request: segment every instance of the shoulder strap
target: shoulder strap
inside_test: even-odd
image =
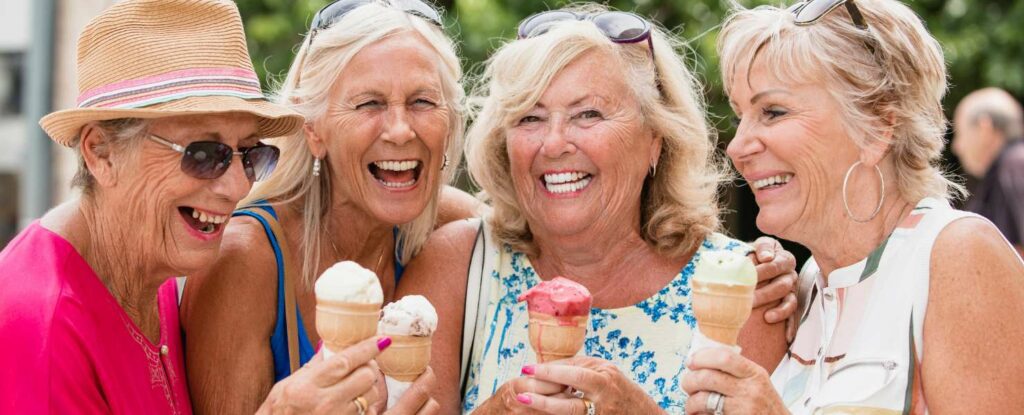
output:
[[[282,268],[284,276],[284,290],[286,325],[290,373],[295,373],[300,367],[299,355],[299,347],[296,308],[296,299],[294,289],[294,279],[289,266],[290,252],[287,242],[282,236],[284,235],[276,218],[264,209],[246,209],[246,211],[259,216],[267,226],[276,239],[281,255],[281,263],[277,265]]]
[[[460,389],[464,392],[468,379],[470,362],[477,329],[482,326],[486,311],[486,299],[490,291],[489,278],[485,278],[486,270],[493,266],[493,259],[488,246],[489,239],[485,224],[485,219],[476,218],[471,220],[479,221],[478,231],[471,262],[467,271],[467,285],[463,321],[464,325],[462,335],[460,378]]]

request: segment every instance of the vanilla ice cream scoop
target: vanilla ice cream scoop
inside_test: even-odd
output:
[[[425,297],[418,295],[410,295],[402,298],[398,301],[391,303],[384,307],[382,317],[379,323],[379,333],[386,335],[425,336],[431,336],[437,328],[438,317],[435,309]]]
[[[694,273],[694,280],[706,283],[716,283],[732,285],[755,285],[757,281],[757,272],[752,262],[747,256],[729,251],[706,251],[701,254],[701,259],[696,266]]]
[[[328,301],[354,303],[381,304],[383,300],[383,292],[378,278],[375,273],[351,261],[344,261],[335,264],[323,272],[316,282],[314,287],[316,296],[319,299]]]

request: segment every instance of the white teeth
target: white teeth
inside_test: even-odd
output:
[[[578,181],[584,177],[588,176],[588,173],[578,172],[564,172],[562,173],[552,173],[544,175],[544,180],[546,184],[561,184]]]
[[[192,215],[194,219],[198,219],[200,216],[200,212],[194,209]]]
[[[793,175],[791,174],[781,174],[757,180],[752,183],[753,187],[757,190],[773,185],[778,184],[786,184],[792,179]]]
[[[202,224],[207,224],[216,225],[224,223],[229,219],[229,216],[220,216],[200,211],[196,209],[193,209],[192,217]]]
[[[583,189],[588,186],[592,179],[591,177],[587,177],[581,180],[558,184],[549,182],[545,184],[547,190],[552,193],[559,194],[575,192]]]
[[[377,181],[381,183],[385,186],[391,188],[400,188],[412,186],[416,181],[415,179],[406,182],[398,183],[391,182],[380,180]]]
[[[409,161],[377,161],[373,164],[380,169],[384,170],[395,171],[406,171],[411,170],[419,166],[419,160],[413,160]]]

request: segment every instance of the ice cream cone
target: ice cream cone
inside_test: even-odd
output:
[[[554,316],[549,314],[529,311],[529,340],[538,357],[538,362],[543,363],[575,356],[582,347],[586,334],[587,315],[579,316]]]
[[[397,380],[405,382],[412,382],[426,370],[430,360],[432,336],[418,336],[390,335],[393,343],[376,358],[377,363],[384,374]]]
[[[380,315],[381,303],[359,303],[331,301],[318,298],[316,308],[316,329],[328,350],[338,352],[349,346],[376,335],[378,322]]]
[[[754,289],[754,285],[719,283],[711,283],[695,279],[692,282],[692,301],[694,313],[701,333],[705,336],[720,343],[736,346],[739,333],[751,313]]]

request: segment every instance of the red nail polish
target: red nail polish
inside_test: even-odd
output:
[[[377,342],[378,349],[382,351],[387,348],[392,344],[392,339],[389,337],[384,337],[380,339]]]
[[[528,395],[524,394],[517,394],[516,398],[519,402],[523,404],[528,405],[532,404],[532,400]]]
[[[521,372],[522,375],[534,375],[535,373],[535,366],[533,365],[526,365],[522,367]]]

